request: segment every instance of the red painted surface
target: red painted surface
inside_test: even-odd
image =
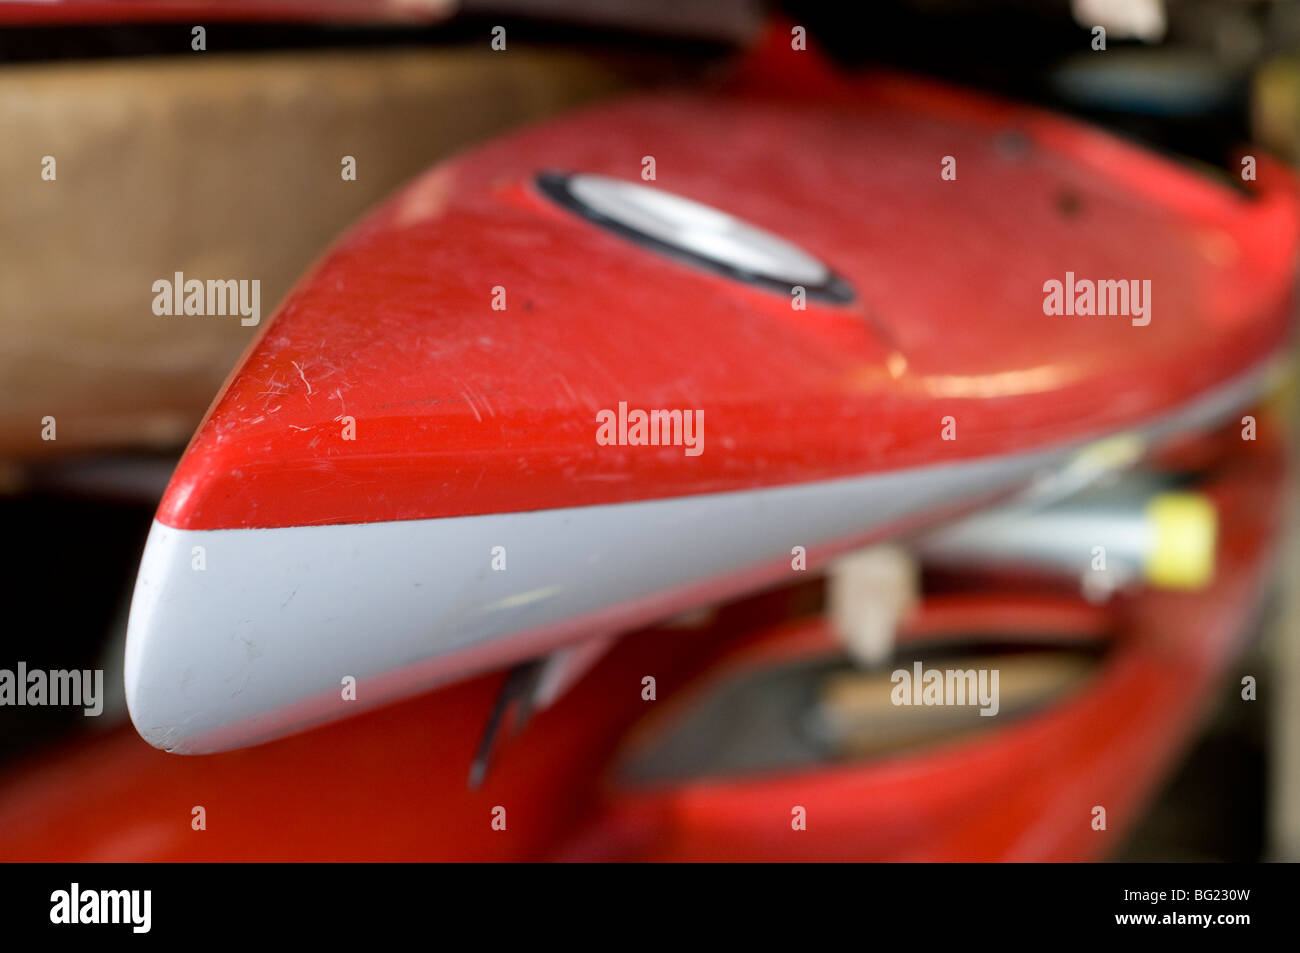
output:
[[[205,418],[162,503],[158,518],[172,526],[201,529],[395,520],[594,504],[805,482],[1022,451],[1106,432],[1168,411],[1275,352],[1286,335],[1297,227],[1295,183],[1281,166],[1261,160],[1258,198],[1246,197],[1101,132],[1052,115],[894,76],[836,77],[805,65],[783,94],[742,76],[727,93],[664,95],[607,105],[517,133],[433,169],[349,232],[288,297]],[[860,297],[851,305],[817,303],[796,312],[785,295],[746,285],[639,247],[557,207],[531,184],[540,170],[595,172],[637,181],[646,154],[655,156],[659,187],[729,212],[803,246],[852,282]],[[596,444],[596,412],[622,402],[633,408],[700,409],[705,415],[705,452],[688,458],[679,447],[609,447]],[[1128,318],[1046,316],[1043,285],[1069,271],[1079,278],[1151,280],[1152,323],[1134,328]],[[941,417],[957,419],[960,439],[940,440]],[[957,180],[940,179],[942,157],[957,158]],[[495,286],[506,288],[507,311],[491,309]],[[342,440],[343,417],[356,420],[356,440]]]
[[[377,859],[711,859],[1056,860],[1105,858],[1120,842],[1216,697],[1267,584],[1280,508],[1281,466],[1269,418],[1261,418],[1261,444],[1244,444],[1230,433],[1211,492],[1220,508],[1222,532],[1217,579],[1198,593],[1139,593],[1098,609],[1064,598],[1007,589],[931,598],[903,637],[904,646],[959,633],[1025,631],[1113,637],[1110,659],[1087,687],[1039,712],[973,738],[884,758],[735,779],[711,778],[635,792],[617,786],[609,770],[626,739],[742,671],[831,651],[825,625],[816,618],[771,625],[789,613],[793,598],[779,593],[734,606],[705,630],[657,630],[626,638],[568,695],[502,746],[483,791],[466,791],[466,772],[500,676],[480,677],[409,702],[257,748],[198,758],[170,757],[147,746],[128,727],[11,772],[0,785],[0,857],[11,859],[120,860]],[[659,701],[641,701],[641,678],[649,672],[658,678]],[[808,830],[790,830],[790,810],[796,803],[808,809]],[[1107,807],[1108,831],[1091,830],[1092,806]],[[207,808],[208,830],[190,830],[191,808]],[[507,832],[490,830],[491,810],[507,807]]]

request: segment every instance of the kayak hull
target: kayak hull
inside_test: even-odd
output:
[[[201,754],[252,744],[419,693],[450,680],[546,653],[581,639],[624,632],[664,617],[789,580],[850,548],[917,530],[985,503],[1087,455],[1088,445],[1071,445],[1042,452],[829,482],[743,492],[518,513],[360,524],[231,530],[177,530],[156,520],[145,548],[128,626],[125,672],[127,706],[139,731],[152,745],[176,753]],[[1270,362],[1173,415],[1127,435],[1147,445],[1219,423],[1264,391],[1279,368]]]
[[[622,639],[570,692],[501,744],[482,789],[464,783],[480,730],[505,676],[489,673],[365,715],[251,749],[199,758],[172,758],[147,746],[128,728],[47,752],[0,782],[0,856],[23,861],[809,860],[1080,861],[1114,859],[1223,688],[1249,673],[1233,663],[1269,593],[1284,500],[1283,466],[1273,439],[1280,423],[1260,416],[1260,441],[1242,446],[1235,429],[1227,432],[1209,493],[1224,518],[1218,571],[1212,584],[1198,593],[1139,590],[1099,607],[1019,577],[984,583],[978,592],[931,591],[900,634],[894,665],[907,669],[928,644],[1000,642],[1026,634],[1070,644],[1101,637],[1111,646],[1105,663],[1085,685],[1020,718],[1004,710],[978,735],[874,758],[775,767],[741,776],[712,772],[657,785],[629,787],[619,768],[639,745],[746,673],[842,654],[824,619],[808,614],[807,587],[774,592],[722,609],[713,621],[691,629],[654,628]],[[189,825],[191,807],[206,807],[208,830],[197,834]],[[793,832],[791,810],[806,808],[807,830]],[[1106,830],[1091,826],[1095,805],[1107,807]],[[642,697],[647,673],[658,680],[656,701]],[[509,837],[492,827],[503,808]]]
[[[1144,445],[1220,419],[1254,399],[1288,335],[1298,214],[1293,179],[1265,160],[1251,198],[1102,133],[1047,114],[892,76],[831,77],[777,95],[750,87],[620,101],[525,130],[435,167],[348,232],[285,300],[223,388],[187,450],[160,505],[133,599],[126,655],[127,704],[143,737],[168,751],[202,753],[250,744],[586,638],[603,637],[814,568],[839,551],[955,516],[1064,466],[1096,441],[1125,432]],[[1086,314],[1075,279],[1133,289],[1128,314]],[[1068,312],[1052,312],[1053,282],[1070,287]],[[632,421],[663,421],[653,440]],[[950,156],[959,160],[955,179],[940,174]]]

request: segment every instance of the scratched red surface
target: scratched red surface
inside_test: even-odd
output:
[[[845,79],[804,66],[781,91],[769,89],[771,70],[716,93],[663,95],[609,104],[517,133],[432,169],[344,236],[287,298],[204,419],[160,507],[163,523],[195,529],[395,520],[592,504],[796,483],[1020,451],[1106,431],[1164,412],[1247,368],[1278,347],[1286,332],[1297,224],[1295,191],[1289,172],[1261,157],[1254,198],[1071,120],[916,81],[880,74]],[[849,279],[859,295],[853,304],[792,309],[788,298],[657,254],[556,207],[532,185],[540,170],[600,173],[636,181],[646,154],[656,157],[657,187],[721,208],[799,244]],[[681,447],[598,446],[595,414],[622,401],[632,408],[703,410],[704,453],[687,457]],[[1076,278],[1150,280],[1151,322],[1137,328],[1124,316],[1045,316],[1043,282]],[[940,440],[940,419],[957,418],[958,440]],[[956,181],[939,177],[944,155],[957,159]],[[491,308],[496,286],[506,288],[506,311]],[[355,440],[343,440],[344,417],[355,418]]]

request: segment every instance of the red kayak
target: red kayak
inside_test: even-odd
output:
[[[721,92],[660,95],[601,106],[494,142],[431,170],[347,233],[286,299],[231,376],[187,449],[156,515],[134,594],[126,656],[127,702],[140,735],[165,751],[202,754],[257,743],[461,678],[793,578],[791,553],[803,547],[811,570],[843,551],[954,517],[1070,464],[1116,433],[1140,449],[1231,417],[1263,390],[1287,337],[1298,223],[1295,182],[1281,166],[1261,158],[1250,195],[1092,128],[1042,112],[887,74],[842,79],[790,51]]]
[[[893,663],[906,668],[945,645],[969,652],[993,642],[1045,654],[1086,651],[1092,660],[1081,676],[1017,710],[1010,704],[1011,655],[1002,655],[1003,709],[976,731],[916,738],[895,749],[862,750],[810,730],[836,679],[857,676],[815,608],[815,583],[727,605],[709,623],[690,629],[655,628],[623,638],[569,693],[502,745],[482,789],[466,789],[465,772],[503,676],[488,674],[370,714],[259,747],[200,758],[172,758],[143,744],[129,728],[46,756],[0,784],[0,855],[11,860],[125,861],[258,860],[1095,860],[1113,856],[1195,730],[1220,684],[1239,680],[1232,663],[1269,588],[1282,502],[1282,470],[1276,420],[1260,415],[1260,441],[1244,444],[1233,427],[1197,462],[1220,460],[1204,489],[1223,519],[1215,580],[1197,593],[1136,591],[1095,607],[1061,589],[1006,579],[932,591],[901,632]],[[886,707],[864,726],[872,739],[912,723],[915,712]],[[647,674],[658,682],[655,700],[644,697]],[[1107,809],[1105,829],[1094,826],[1098,805]],[[195,807],[203,807],[204,830],[195,829]]]

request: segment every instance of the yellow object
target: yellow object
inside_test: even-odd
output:
[[[1153,535],[1151,550],[1143,568],[1146,578],[1152,585],[1169,588],[1194,589],[1208,584],[1213,577],[1217,532],[1217,514],[1211,502],[1204,496],[1196,493],[1170,492],[1155,495],[1147,505],[1146,516]]]

